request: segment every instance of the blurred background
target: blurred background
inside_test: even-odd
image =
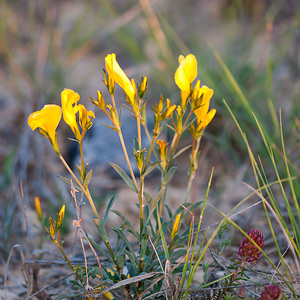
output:
[[[85,148],[91,160],[87,159],[94,171],[92,190],[100,211],[108,193],[120,191],[120,203],[124,203],[134,217],[137,211],[131,196],[122,191],[126,189],[110,170],[109,161],[117,162],[121,153],[117,142],[106,143],[108,136],[104,134],[104,126],[98,128],[103,116],[90,104],[89,96],[95,97],[98,89],[105,92],[105,88],[101,80],[105,56],[109,53],[116,53],[118,61],[129,77],[133,77],[138,83],[142,75],[148,76],[149,87],[146,97],[150,105],[159,99],[161,94],[178,104],[180,96],[174,81],[174,76],[180,54],[194,53],[198,61],[199,78],[202,82],[215,90],[211,106],[217,109],[217,115],[206,131],[201,147],[200,166],[196,182],[200,190],[206,187],[211,168],[216,167],[211,198],[225,212],[250,192],[241,185],[242,181],[252,182],[247,151],[232,119],[222,100],[225,99],[246,133],[255,153],[265,154],[252,110],[257,116],[275,149],[280,143],[279,110],[280,109],[288,154],[296,172],[299,176],[300,87],[300,2],[296,0],[213,0],[209,1],[193,0],[94,0],[90,1],[0,0],[0,160],[0,257],[2,262],[6,259],[13,244],[21,242],[27,229],[25,220],[31,225],[36,223],[33,197],[39,195],[45,215],[55,214],[60,204],[70,201],[68,187],[57,175],[67,175],[46,139],[31,131],[27,124],[29,113],[42,108],[45,103],[60,104],[60,93],[65,88],[70,88],[81,94],[81,102],[96,113],[99,124],[94,124]],[[187,171],[187,156],[178,161],[179,170],[173,181],[174,190],[170,190],[171,200],[180,203],[184,190]],[[72,137],[70,130],[61,122],[58,132],[59,145],[67,161],[74,166],[77,156],[73,143],[64,137]],[[24,206],[27,210],[29,218],[25,219]],[[250,214],[243,222],[251,222]],[[132,137],[127,146],[132,149]],[[104,157],[109,152],[112,156]],[[189,141],[183,140],[183,145]]]

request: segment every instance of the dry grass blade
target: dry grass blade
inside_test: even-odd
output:
[[[287,234],[278,217],[272,207],[268,202],[263,196],[262,194],[258,192],[252,187],[246,183],[244,183],[250,190],[255,191],[256,191],[256,195],[263,201],[270,210],[272,213],[277,222],[281,229],[288,243],[289,244],[291,243]],[[299,261],[296,254],[295,250],[292,244],[290,248],[293,254],[295,262],[295,266],[296,264],[298,274],[300,274],[300,268]],[[297,280],[295,276],[294,275],[296,283],[297,281]]]
[[[157,275],[161,274],[161,272],[150,272],[150,273],[137,276],[123,280],[104,290],[103,289],[103,293],[116,289],[129,284],[141,281],[146,279],[151,278]]]

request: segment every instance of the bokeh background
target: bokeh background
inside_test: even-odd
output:
[[[88,1],[0,0],[0,146],[0,261],[5,262],[12,246],[17,243],[26,244],[27,223],[32,238],[35,233],[34,195],[40,197],[45,214],[50,215],[55,213],[62,203],[70,201],[68,186],[58,177],[67,175],[46,139],[31,131],[27,124],[27,118],[32,111],[39,110],[47,103],[60,104],[60,92],[65,88],[70,88],[81,94],[81,102],[95,112],[101,122],[103,116],[90,104],[89,96],[95,97],[98,89],[106,91],[101,79],[105,56],[109,53],[116,52],[118,61],[129,77],[139,81],[142,75],[147,75],[149,84],[147,96],[150,107],[162,94],[176,104],[180,97],[174,81],[174,75],[180,54],[194,53],[198,61],[199,79],[215,91],[211,106],[217,109],[216,117],[207,130],[203,140],[199,171],[196,183],[200,198],[205,195],[199,192],[206,187],[211,168],[216,167],[211,196],[213,203],[226,212],[249,192],[243,185],[241,181],[253,182],[247,151],[232,119],[222,100],[225,98],[247,135],[254,151],[264,159],[264,153],[260,136],[251,109],[263,124],[275,146],[280,139],[279,116],[280,108],[288,156],[299,173],[300,93],[300,2],[296,0],[213,0],[209,1],[195,0],[94,0]],[[119,205],[133,218],[137,213],[134,200],[110,169],[109,161],[118,162],[121,148],[115,143],[108,145],[109,136],[101,134],[100,121],[87,139],[86,151],[99,160],[90,162],[94,170],[93,191],[99,210],[104,206],[108,194],[118,191],[120,195]],[[178,163],[178,172],[171,185],[169,200],[179,203],[184,192],[187,169],[187,157],[183,156]],[[59,143],[65,157],[73,167],[76,162],[76,148],[65,136],[73,137],[69,129],[61,123],[59,130]],[[253,220],[253,211],[240,221],[249,226]],[[113,157],[103,158],[109,151]],[[126,141],[131,149],[132,139]],[[181,143],[188,143],[188,136]]]

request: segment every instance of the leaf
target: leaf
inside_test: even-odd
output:
[[[119,131],[114,127],[109,125],[102,122],[101,122],[103,125],[117,132]]]
[[[128,219],[120,212],[116,210],[112,210],[112,212],[118,215],[123,221],[127,226],[130,233],[131,233],[137,238],[138,242],[140,238],[138,233],[137,233],[132,225]]]
[[[125,171],[119,166],[113,163],[110,163],[110,164],[121,177],[124,181],[129,187],[129,188],[135,192],[137,192],[135,187],[132,181]]]
[[[92,177],[93,170],[91,169],[86,175],[84,181],[84,186],[88,186]]]
[[[62,176],[58,176],[61,180],[70,185],[71,185],[71,180],[67,178]],[[78,190],[81,192],[83,192],[83,191],[73,180],[72,182],[73,186]]]
[[[146,170],[142,175],[141,177],[145,178],[145,177],[151,172],[158,166],[160,162],[154,162],[156,163],[152,163]]]
[[[134,252],[133,254],[131,251],[125,250],[125,252],[129,259],[131,263],[135,273],[138,273],[138,265],[137,258]]]
[[[177,168],[175,167],[171,167],[167,172],[164,177],[163,180],[163,184],[165,185],[169,184],[168,183],[172,178]]]
[[[177,158],[179,156],[187,150],[193,146],[191,145],[187,145],[189,146],[184,147],[177,152],[174,156],[173,159]]]
[[[116,198],[116,194],[112,196],[107,206],[105,214],[103,220],[103,224],[104,226],[107,220],[108,214]]]
[[[128,279],[123,280],[106,289],[102,291],[104,293],[121,287],[125,285],[126,285],[137,282],[153,277],[156,275],[163,274],[160,272],[153,272],[149,273],[132,277]]]
[[[80,142],[76,139],[70,138],[66,138],[69,140],[79,143]]]
[[[118,228],[113,228],[113,232],[114,230],[119,236],[120,240],[121,240],[126,244],[126,248],[131,252],[132,256],[133,258],[134,256],[134,260],[131,262],[135,265],[135,269],[137,268],[138,260],[137,262],[137,257],[135,255],[134,250],[131,245],[124,233]]]

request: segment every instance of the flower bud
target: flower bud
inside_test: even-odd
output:
[[[158,144],[159,148],[159,155],[161,160],[161,164],[163,171],[166,168],[167,164],[167,149],[166,145],[167,146],[166,142],[160,139],[158,139],[156,143]]]
[[[134,155],[136,159],[137,166],[141,174],[144,164],[144,157],[145,149],[141,150],[135,150],[134,148]]]
[[[35,197],[35,206],[38,218],[41,223],[42,221],[42,212],[40,202],[39,197]]]
[[[91,111],[87,111],[87,110],[84,105],[80,104],[78,105],[79,113],[79,123],[84,132],[88,130],[92,125],[92,119],[96,118],[95,117],[94,113]]]
[[[248,262],[252,264],[256,264],[261,256],[261,252],[253,243],[248,237],[245,237],[242,241],[238,251],[239,255],[242,259],[244,261]],[[264,244],[264,240],[263,235],[258,229],[253,229],[247,232],[247,233],[250,238],[261,248],[262,248]]]
[[[50,237],[54,239],[55,237],[56,230],[55,225],[55,220],[51,220],[53,219],[50,217],[49,218],[49,230],[47,230],[50,236]]]
[[[63,205],[59,213],[58,213],[56,225],[56,229],[59,230],[62,225],[64,219],[65,213],[65,205]]]
[[[105,111],[105,109],[106,105],[102,94],[98,89],[97,94],[97,100],[94,100],[91,96],[90,98],[93,104],[99,108]]]
[[[147,81],[147,77],[145,76],[146,77],[142,77],[141,80],[140,84],[138,85],[139,95],[140,98],[143,98],[144,95],[148,86],[147,83],[148,83]]]

